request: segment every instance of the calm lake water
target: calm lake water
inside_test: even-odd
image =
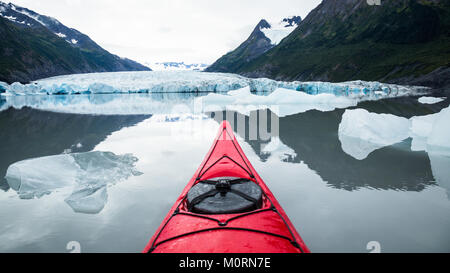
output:
[[[69,241],[79,241],[82,252],[141,252],[208,151],[222,119],[221,114],[190,114],[176,103],[191,103],[195,95],[168,94],[162,95],[134,95],[58,96],[20,97],[12,104],[16,106],[32,106],[41,110],[26,107],[19,110],[2,105],[0,119],[0,252],[69,252],[66,248]],[[244,151],[283,207],[312,252],[369,252],[366,247],[370,241],[380,242],[382,252],[450,252],[450,176],[436,182],[436,171],[450,167],[450,158],[433,158],[425,152],[411,152],[411,139],[374,151],[364,160],[357,160],[343,151],[338,136],[338,128],[345,109],[324,112],[313,110],[279,118],[279,149],[267,150],[265,146],[274,139],[250,140],[248,128],[236,135]],[[64,201],[68,192],[61,188],[39,198],[21,199],[3,178],[9,166],[18,161],[70,152],[80,153],[94,150],[112,152],[117,155],[132,153],[137,158],[136,169],[143,173],[107,186],[107,200],[103,209],[94,215],[76,212]],[[360,103],[357,107],[378,113],[388,113],[407,118],[436,113],[450,104],[449,100],[433,105],[419,104],[416,97],[410,97]],[[249,127],[249,116],[227,111],[226,116],[246,120],[245,126]],[[110,103],[117,99],[124,102],[120,105]],[[130,100],[143,102],[130,104]],[[47,110],[70,112],[60,113]]]

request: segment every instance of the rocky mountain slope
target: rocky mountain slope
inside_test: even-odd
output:
[[[206,71],[213,72],[231,72],[238,71],[243,67],[244,67],[251,61],[260,56],[272,48],[279,44],[281,40],[292,32],[298,25],[301,21],[301,17],[295,15],[294,17],[286,18],[279,22],[275,23],[270,23],[264,19],[259,22],[247,40],[243,42],[240,46],[222,57],[206,69]]]
[[[321,80],[325,81],[372,80],[405,84],[419,84],[437,87],[448,85],[450,81],[450,1],[446,0],[382,0],[380,5],[369,5],[367,0],[323,0],[321,4],[310,13],[289,36],[284,39],[275,47],[249,62],[242,61],[243,65],[234,67],[229,71],[253,77],[266,77],[285,80]]]
[[[149,68],[131,60],[116,56],[103,49],[86,35],[74,29],[65,26],[54,18],[38,14],[28,9],[11,4],[0,2],[0,81],[11,82],[17,81],[25,82],[51,76],[76,73],[150,70]]]

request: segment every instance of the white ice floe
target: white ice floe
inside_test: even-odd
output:
[[[298,23],[292,22],[292,24],[288,24],[285,20],[282,21],[269,23],[270,27],[271,28],[265,27],[260,28],[261,32],[263,32],[266,37],[270,40],[272,45],[277,45],[286,37],[293,31],[298,27]]]
[[[266,155],[275,156],[279,158],[280,160],[284,161],[296,159],[297,155],[294,150],[286,145],[281,141],[279,137],[272,137],[270,142],[263,147],[261,151],[262,154]]]
[[[450,107],[443,109],[440,113],[438,113],[436,118],[433,123],[432,129],[427,141],[427,146],[431,148],[438,148],[433,150],[439,150],[446,149],[450,150]]]
[[[423,96],[418,99],[419,102],[423,104],[435,104],[443,101],[447,98],[443,98],[429,97]]]
[[[367,157],[372,152],[380,148],[398,143],[409,137],[410,122],[408,119],[388,114],[381,114],[371,113],[363,109],[357,109],[353,110],[346,110],[342,117],[342,120],[340,124],[338,134],[344,151],[355,158],[361,160]]]
[[[143,72],[122,72],[78,74],[54,77],[40,80],[27,84],[14,83],[5,87],[7,93],[12,95],[47,94],[61,94],[132,93],[203,92],[224,92],[249,87],[251,91],[266,92],[271,92],[279,88],[295,90],[314,95],[322,93],[361,98],[377,98],[401,96],[421,93],[425,88],[411,87],[373,82],[358,81],[339,83],[317,82],[283,82],[263,78],[259,79],[251,79],[234,74],[187,71],[145,71]]]
[[[450,155],[450,106],[435,114],[424,116],[418,116],[408,119],[391,115],[371,113],[363,109],[347,110],[344,114],[339,129],[339,137],[344,151],[355,158],[361,160],[366,158],[374,150],[400,142],[410,137],[412,138],[411,150],[416,151],[426,151],[433,154]]]
[[[55,191],[67,188],[72,189],[72,193],[65,200],[75,212],[88,213],[98,213],[103,209],[107,201],[107,194],[106,190],[107,186],[126,179],[133,175],[141,175],[133,166],[138,159],[131,154],[121,155],[116,155],[110,152],[103,152],[95,151],[86,153],[64,154],[25,160],[12,164],[8,169],[5,177],[10,187],[16,191],[21,199],[27,199],[38,198]]]
[[[213,111],[220,111],[225,109],[239,112],[243,114],[248,114],[252,111],[263,109],[269,109],[280,117],[305,112],[310,110],[331,111],[337,108],[345,108],[356,105],[358,101],[347,97],[340,97],[330,94],[324,94],[312,95],[302,92],[281,88],[277,89],[273,92],[266,96],[252,94],[247,86],[246,88],[230,91],[227,95],[211,93],[204,97],[201,97],[196,100],[196,104],[202,107],[204,112]]]

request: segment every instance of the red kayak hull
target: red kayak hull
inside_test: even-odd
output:
[[[224,121],[221,125],[215,141],[204,160],[155,233],[144,250],[143,253],[310,253],[308,248],[276,199],[251,164],[239,145],[228,122]],[[213,179],[218,177],[235,177],[248,179],[259,185],[263,192],[263,203],[262,208],[251,212],[235,214],[209,215],[202,215],[189,212],[186,205],[186,197],[190,189],[201,180]]]

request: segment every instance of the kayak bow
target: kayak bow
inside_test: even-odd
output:
[[[309,253],[309,250],[276,199],[246,157],[238,143],[228,122],[224,121],[221,125],[213,145],[202,163],[143,251],[145,253]]]

